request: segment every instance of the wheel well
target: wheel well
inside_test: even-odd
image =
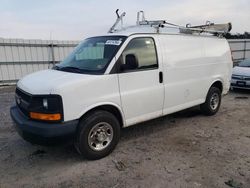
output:
[[[221,81],[217,81],[213,83],[211,87],[215,87],[219,89],[220,89],[221,93],[223,90],[223,85]]]
[[[101,105],[103,106],[98,106],[92,109],[85,113],[82,117],[83,117],[92,112],[98,110],[103,110],[111,113],[117,118],[119,122],[121,127],[123,127],[123,120],[122,115],[119,109],[116,107],[112,105]]]

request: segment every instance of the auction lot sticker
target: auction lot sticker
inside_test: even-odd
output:
[[[118,46],[123,42],[120,40],[107,40],[105,44],[106,45],[114,45]]]

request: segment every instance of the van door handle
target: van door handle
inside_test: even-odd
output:
[[[163,83],[163,72],[159,72],[159,83]]]

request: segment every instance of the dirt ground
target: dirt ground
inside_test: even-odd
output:
[[[77,154],[72,145],[47,147],[33,145],[25,141],[16,133],[9,115],[9,108],[14,102],[14,95],[13,88],[2,88],[0,91],[0,187],[28,187],[108,187],[112,188],[127,187],[146,187],[193,188],[197,187],[206,188],[227,188],[229,187],[250,188],[250,92],[235,91],[224,97],[220,111],[213,117],[202,116],[197,108],[187,110],[122,130],[122,137],[117,147],[113,153],[106,158],[96,161],[88,161],[82,158]]]

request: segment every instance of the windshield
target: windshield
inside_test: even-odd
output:
[[[73,52],[63,61],[59,64],[54,67],[54,69],[62,71],[91,74],[100,74],[104,73],[110,62],[119,49],[121,45],[122,45],[126,38],[127,37],[121,36],[107,36],[105,37],[99,37],[89,38],[85,40],[77,46]]]
[[[243,61],[239,63],[239,67],[250,67],[250,59],[245,59],[247,60],[243,60]]]

